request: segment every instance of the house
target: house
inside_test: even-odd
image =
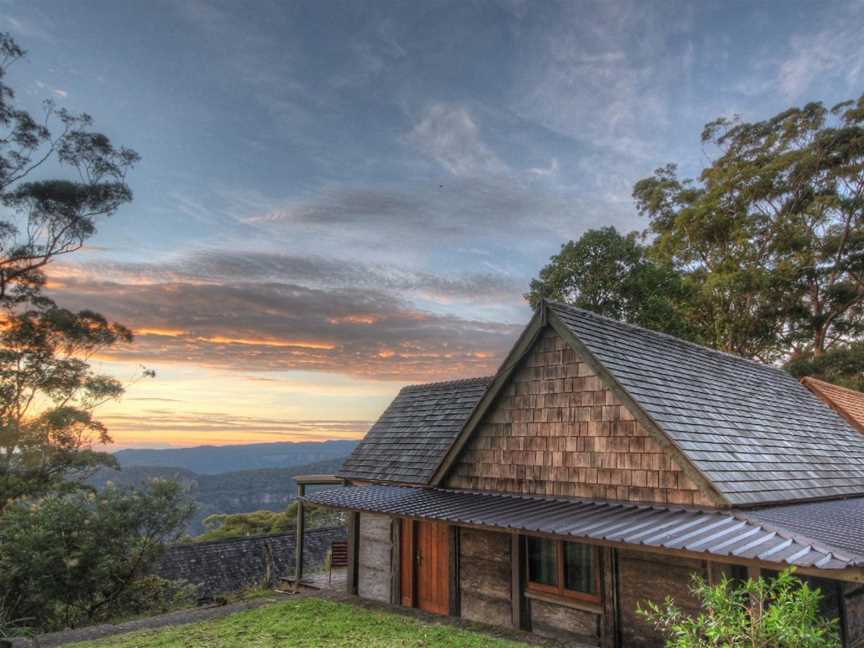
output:
[[[864,433],[864,393],[827,382],[811,377],[805,377],[800,380],[804,385],[836,411],[861,432]]]
[[[660,636],[635,612],[640,602],[672,596],[688,610],[697,605],[687,590],[694,573],[714,582],[723,575],[741,579],[790,567],[822,588],[826,613],[840,618],[846,646],[864,643],[864,436],[805,386],[780,370],[556,303],[543,302],[494,377],[404,387],[344,465],[339,476],[352,485],[308,495],[304,501],[348,511],[350,546],[349,591],[368,598],[605,647],[662,646]]]

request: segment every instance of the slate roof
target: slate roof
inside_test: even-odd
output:
[[[557,318],[591,353],[689,460],[731,504],[740,506],[864,494],[864,436],[785,371],[682,341],[676,338],[623,323],[557,303],[548,303],[551,321]]]
[[[845,418],[860,431],[864,432],[864,393],[827,382],[811,377],[804,377],[801,382]]]
[[[465,422],[491,382],[491,376],[455,381],[409,386],[402,389],[397,396],[344,463],[338,475],[347,479],[381,481],[415,484],[427,484],[447,449],[462,429]]]
[[[864,497],[828,501],[810,502],[758,509],[744,513],[747,518],[762,524],[775,525],[801,535],[816,539],[843,550],[864,555]]]
[[[795,533],[742,516],[740,512],[723,510],[701,510],[686,508],[494,493],[372,485],[325,490],[306,496],[304,501],[332,508],[378,513],[530,533],[541,533],[584,540],[604,541],[693,552],[714,556],[759,560],[773,563],[830,570],[861,566],[864,560],[860,554],[806,538]],[[855,549],[862,550],[862,544],[857,542]]]

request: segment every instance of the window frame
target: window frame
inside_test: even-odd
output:
[[[566,581],[565,544],[570,541],[547,538],[540,536],[525,536],[526,586],[527,591],[597,604],[601,604],[601,584],[598,555],[598,550],[596,546],[583,543],[574,543],[572,544],[582,544],[591,548],[591,554],[592,567],[594,574],[595,590],[594,594],[567,589],[565,585]],[[544,540],[554,543],[556,566],[555,572],[557,585],[548,585],[531,580],[530,565],[530,559],[527,542],[529,537]]]

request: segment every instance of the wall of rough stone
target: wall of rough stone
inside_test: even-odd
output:
[[[156,569],[156,574],[169,579],[182,579],[198,586],[199,597],[208,597],[221,593],[237,591],[262,584],[269,576],[276,585],[280,577],[293,575],[295,562],[295,533],[290,533],[175,545],[169,548]],[[345,527],[308,529],[305,534],[304,555],[304,569],[311,571],[322,568],[332,541],[347,539]]]

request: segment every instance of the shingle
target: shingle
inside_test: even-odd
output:
[[[864,494],[864,436],[784,370],[699,346],[673,337],[601,317],[590,312],[555,303],[547,303],[551,311],[588,350],[693,464],[732,505],[747,505]]]
[[[785,528],[802,536],[806,536],[842,549],[859,554],[864,554],[864,498],[856,498],[785,505],[754,510],[743,513],[748,519],[760,523]]]
[[[493,377],[478,378],[404,387],[342,466],[339,476],[350,479],[381,481],[412,484],[428,484],[436,468],[491,382]]]
[[[860,431],[864,432],[864,393],[836,385],[810,377],[804,377],[801,382],[823,400],[837,411]]]

